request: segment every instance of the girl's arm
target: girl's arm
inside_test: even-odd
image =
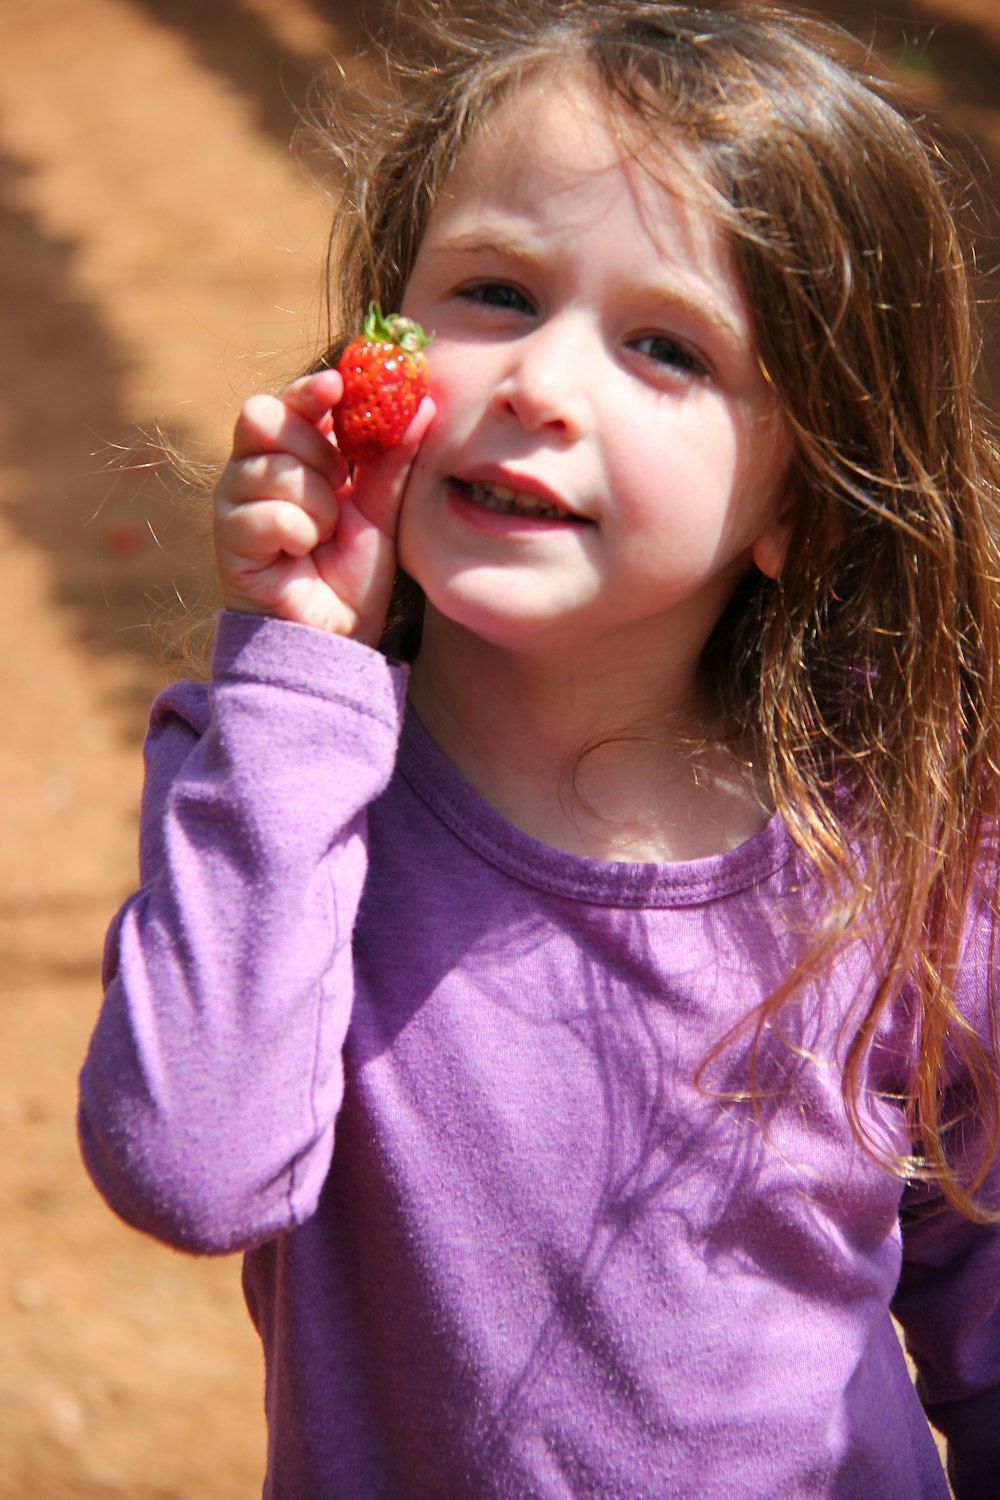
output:
[[[404,674],[371,649],[382,627],[395,565],[395,527],[410,462],[434,410],[426,400],[401,444],[367,471],[351,477],[330,438],[329,410],[342,388],[335,371],[297,381],[281,398],[259,396],[248,402],[236,426],[233,454],[216,494],[216,552],[223,603],[211,690],[181,684],[157,701],[150,728],[140,838],[141,887],[114,921],[106,946],[104,1003],[81,1078],[80,1133],[86,1165],[109,1202],[126,1220],[179,1247],[222,1252],[258,1242],[298,1223],[313,1210],[327,1172],[342,1089],[340,1054],[352,1002],[352,931],[366,870],[366,810],[391,775],[402,711]]]
[[[1000,1483],[1000,1226],[971,1223],[935,1197],[925,1196],[904,1217],[904,1265],[894,1306],[918,1369],[917,1388],[931,1422],[948,1438],[949,1474],[956,1500],[996,1500]],[[996,1175],[994,1199],[1000,1190],[1000,1171]]]
[[[949,1474],[956,1500],[995,1500],[1000,1493],[1000,1222],[975,1222],[953,1208],[938,1187],[916,1183],[906,1191],[902,1205],[903,1257],[901,1276],[893,1306],[918,1369],[917,1389],[929,1418],[948,1440]],[[970,1030],[986,1040],[992,1033],[991,1016],[1000,1005],[995,973],[992,905],[996,881],[997,850],[983,848],[982,891],[973,910],[955,999]],[[973,1091],[956,1055],[943,1102],[943,1116],[961,1122],[952,1133],[953,1150],[964,1149],[969,1163],[981,1164],[988,1136],[972,1101]],[[987,1211],[1000,1211],[1000,1158],[995,1157],[975,1196]]]
[[[182,684],[157,700],[148,739],[141,831],[141,886],[114,921],[105,950],[105,998],[81,1078],[80,1131],[84,1159],[101,1193],[126,1221],[178,1247],[202,1251],[244,1249],[302,1221],[314,1208],[328,1169],[342,1087],[340,1054],[352,1002],[352,930],[366,870],[366,809],[387,783],[393,764],[403,702],[404,674],[367,647],[281,622],[228,613],[220,621],[211,693]]]

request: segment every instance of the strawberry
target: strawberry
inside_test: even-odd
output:
[[[400,440],[427,389],[427,362],[422,350],[428,339],[418,324],[398,315],[383,316],[377,304],[372,303],[363,324],[363,331],[349,343],[336,365],[344,380],[344,395],[333,411],[334,429],[340,450],[350,465],[371,463]]]

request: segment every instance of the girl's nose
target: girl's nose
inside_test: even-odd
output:
[[[492,407],[494,415],[514,417],[526,431],[535,432],[550,429],[568,442],[579,438],[586,428],[588,403],[586,389],[593,357],[584,347],[584,341],[556,319],[534,329],[512,347],[510,360],[494,392]]]

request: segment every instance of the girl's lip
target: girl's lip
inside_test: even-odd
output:
[[[583,522],[588,519],[578,514],[558,495],[536,479],[491,466],[478,468],[468,472],[452,476],[452,483],[473,503],[469,493],[479,486],[492,490],[509,491],[526,496],[542,505],[558,512],[567,521]],[[521,513],[524,519],[533,520],[556,519],[541,512],[535,518],[528,510]]]

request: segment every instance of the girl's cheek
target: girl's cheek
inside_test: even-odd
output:
[[[437,412],[432,432],[453,421],[460,407],[461,375],[455,369],[451,361],[439,359],[435,361],[429,361],[428,384],[428,393],[434,400]]]
[[[438,391],[443,393],[451,384],[456,361],[454,353],[447,344],[437,334],[432,334],[425,352],[427,361],[430,389],[438,400]]]
[[[473,341],[450,342],[445,336],[433,339],[428,348],[428,388],[437,408],[437,415],[428,437],[432,441],[445,433],[452,438],[470,435],[491,409],[498,378],[497,362]]]

